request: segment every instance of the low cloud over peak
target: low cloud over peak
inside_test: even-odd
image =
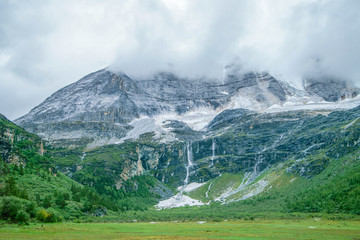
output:
[[[220,78],[225,65],[236,62],[243,70],[267,71],[283,80],[299,84],[304,76],[315,75],[329,75],[351,80],[358,83],[360,74],[360,49],[358,45],[360,34],[360,19],[358,13],[360,1],[354,0],[335,1],[331,0],[256,0],[216,0],[156,0],[142,1],[138,0],[118,1],[113,0],[101,1],[90,0],[84,1],[22,1],[1,1],[0,6],[0,52],[1,96],[0,111],[11,118],[19,117],[59,88],[73,82],[88,73],[110,65],[113,70],[122,71],[133,77],[145,77],[158,71],[172,71],[185,76]]]

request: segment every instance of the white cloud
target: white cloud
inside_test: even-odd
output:
[[[331,0],[198,0],[127,0],[119,1],[115,0],[99,1],[94,0],[72,1],[68,0],[60,1],[26,0],[11,1],[0,2],[0,97],[0,112],[12,119],[24,114],[56,90],[80,78],[88,73],[110,65],[115,69],[123,71],[135,77],[145,76],[157,70],[172,70],[184,75],[221,78],[223,65],[235,61],[240,62],[244,69],[265,70],[288,81],[299,81],[305,74],[325,73],[343,77],[355,81],[359,80],[360,49],[358,45],[360,34],[360,20],[357,12],[360,7],[360,1],[354,0],[335,1]]]

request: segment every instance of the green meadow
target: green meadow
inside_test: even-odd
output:
[[[360,222],[348,220],[340,221],[335,221],[316,219],[309,219],[305,220],[267,220],[208,222],[160,222],[138,223],[63,223],[41,224],[33,224],[22,226],[3,224],[0,228],[0,239],[108,239],[278,239],[353,239],[351,240],[360,239]]]

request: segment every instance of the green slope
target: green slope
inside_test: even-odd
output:
[[[0,118],[0,148],[1,152],[0,159],[0,211],[2,219],[17,222],[28,222],[30,219],[50,222],[83,217],[90,215],[99,215],[104,214],[109,210],[118,210],[115,202],[105,196],[101,196],[93,189],[86,187],[57,171],[54,162],[52,158],[43,147],[43,143],[39,137],[33,134],[27,132],[14,124],[1,115]]]

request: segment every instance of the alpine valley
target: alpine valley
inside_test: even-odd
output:
[[[170,72],[159,72],[148,78],[138,79],[132,78],[124,73],[105,69],[89,74],[78,81],[57,91],[27,114],[12,122],[2,116],[0,120],[1,176],[1,190],[4,207],[12,201],[22,206],[23,214],[46,221],[85,219],[98,216],[124,221],[141,220],[228,219],[264,216],[295,216],[308,213],[330,216],[355,216],[360,214],[360,89],[345,80],[324,75],[304,78],[300,87],[279,80],[265,72],[242,72],[228,65],[222,79],[203,78],[199,79],[182,77]],[[20,212],[5,213],[5,217],[21,220]]]

